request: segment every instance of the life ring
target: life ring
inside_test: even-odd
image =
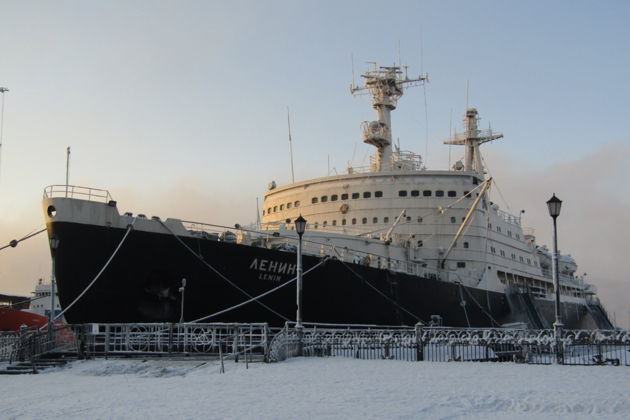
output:
[[[343,204],[342,206],[341,204],[340,211],[342,214],[346,214],[347,213],[349,209],[349,205],[347,204]]]

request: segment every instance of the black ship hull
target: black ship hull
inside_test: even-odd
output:
[[[257,296],[294,278],[296,274],[296,253],[201,238],[179,237],[190,249],[185,248],[174,235],[135,230],[131,232],[115,257],[92,286],[64,315],[69,323],[110,322],[176,322],[180,319],[182,279],[186,279],[184,302],[184,321],[192,321],[237,305],[249,299],[243,291],[252,296]],[[462,286],[453,283],[329,259],[304,276],[303,287],[303,318],[305,322],[392,325],[413,325],[419,321],[428,322],[433,314],[441,316],[445,326],[493,326],[510,320],[510,310],[505,294]],[[65,308],[79,296],[107,262],[124,235],[125,229],[65,222],[53,222],[48,229],[60,240],[55,255],[55,270],[61,306]],[[208,319],[207,322],[267,322],[276,327],[296,317],[296,291],[294,283],[260,299],[270,310],[257,302],[252,302]],[[322,258],[304,254],[303,261],[305,271],[321,262]]]

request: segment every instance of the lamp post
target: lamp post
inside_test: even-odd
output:
[[[181,294],[181,303],[180,318],[179,323],[182,324],[184,323],[184,296],[186,284],[186,278],[182,278],[181,285],[180,289],[179,287],[179,291]]]
[[[552,271],[555,293],[555,312],[554,333],[556,344],[556,355],[558,364],[562,363],[561,341],[563,325],[560,316],[560,288],[558,262],[557,233],[557,218],[560,213],[562,201],[553,194],[553,195],[547,202],[549,213],[553,220],[553,243],[552,266]]]
[[[302,357],[303,351],[303,347],[302,336],[303,332],[302,319],[302,277],[303,273],[302,262],[302,237],[305,231],[307,222],[301,215],[294,221],[296,232],[298,235],[297,262],[297,276],[296,291],[297,295],[296,297],[297,303],[296,324],[296,328],[298,336],[298,355]]]
[[[51,280],[51,287],[50,291],[51,295],[51,308],[49,314],[49,324],[48,328],[50,341],[52,342],[53,334],[53,328],[55,316],[54,317],[55,311],[55,263],[56,251],[59,245],[59,240],[54,234],[49,240],[51,252],[52,265]]]

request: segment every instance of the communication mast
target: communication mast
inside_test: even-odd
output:
[[[363,141],[377,148],[376,163],[375,171],[387,170],[392,160],[392,146],[391,111],[396,109],[397,101],[403,94],[404,89],[414,86],[420,86],[429,80],[426,73],[410,79],[407,75],[407,66],[404,66],[404,76],[400,66],[384,67],[373,63],[373,69],[361,75],[365,80],[365,85],[361,87],[357,85],[350,85],[350,92],[355,95],[365,95],[370,94],[372,98],[372,106],[377,112],[377,120],[362,123]]]
[[[464,125],[465,131],[461,133],[455,133],[451,139],[444,141],[444,144],[453,145],[465,145],[465,154],[463,170],[475,172],[483,177],[484,171],[479,146],[484,143],[499,139],[503,137],[502,133],[496,133],[489,129],[478,129],[478,123],[479,119],[477,109],[473,108],[468,108],[464,120]]]

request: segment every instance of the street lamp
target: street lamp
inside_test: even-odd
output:
[[[298,242],[297,257],[297,305],[296,324],[296,328],[301,329],[302,327],[302,276],[303,272],[302,263],[302,237],[305,231],[307,222],[301,215],[294,221],[295,225],[295,228],[299,238]]]
[[[179,323],[182,324],[184,323],[184,296],[186,284],[186,278],[182,278],[181,285],[180,289],[179,287],[179,291],[181,294],[181,305],[180,318]]]
[[[557,362],[562,364],[562,355],[560,349],[560,340],[561,338],[563,325],[560,316],[560,288],[558,262],[557,233],[557,224],[556,222],[561,210],[562,201],[556,197],[554,192],[552,197],[547,202],[549,213],[553,220],[553,243],[552,266],[552,271],[555,293],[555,312],[554,333],[556,341]]]
[[[59,245],[59,239],[54,234],[50,237],[49,242],[50,246],[52,263],[51,282],[51,307],[49,315],[49,334],[50,340],[52,343],[53,329],[53,325],[55,317],[55,263],[56,251]]]

